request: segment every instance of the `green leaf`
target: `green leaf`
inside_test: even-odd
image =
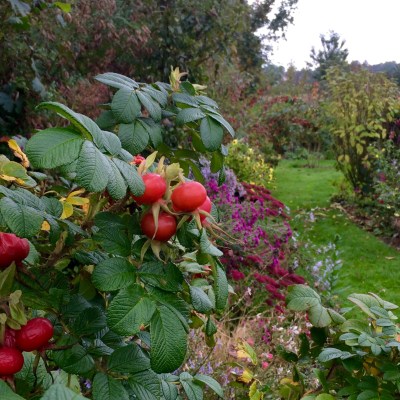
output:
[[[372,296],[365,294],[350,294],[352,295],[348,296],[348,300],[349,300],[355,304],[365,313],[372,318],[375,318],[375,314],[370,311],[370,307],[379,307],[380,305],[377,299],[376,299]]]
[[[321,305],[321,301],[320,297],[314,290],[307,286],[303,285],[295,285],[288,288],[288,294],[286,298],[287,307],[294,311],[305,311],[311,308],[311,307]]]
[[[16,267],[14,263],[12,263],[12,265],[8,267],[4,270],[0,272],[0,296],[3,297],[7,297],[10,295],[14,281],[15,271],[16,271]]]
[[[376,391],[368,390],[366,390],[357,395],[357,400],[374,400],[379,399],[381,398],[380,394]]]
[[[221,115],[212,113],[213,114],[209,114],[209,116],[221,124],[229,133],[232,137],[235,137],[235,133],[232,127]]]
[[[161,380],[161,385],[162,395],[164,396],[165,400],[177,400],[178,398],[178,391],[177,386],[173,383],[168,382],[164,380]]]
[[[123,198],[126,194],[127,188],[127,184],[116,165],[112,162],[108,162],[109,168],[109,179],[107,185],[107,190],[110,195],[114,199],[118,200]]]
[[[149,135],[147,131],[139,121],[134,122],[136,123],[126,124],[120,124],[118,134],[121,141],[123,147],[131,153],[134,154],[138,154],[142,152],[147,146],[149,142]]]
[[[161,126],[153,121],[152,119],[141,119],[137,122],[139,122],[147,132],[154,148],[156,148],[163,142],[161,130]]]
[[[44,394],[42,398],[41,396],[41,400],[53,400],[57,399],[58,400],[87,400],[87,398],[86,398],[81,395],[76,393],[62,384],[53,384]]]
[[[332,320],[328,311],[326,308],[319,304],[316,305],[311,307],[308,311],[308,316],[310,321],[314,326],[319,327],[325,327],[331,324]]]
[[[217,328],[213,321],[212,320],[210,316],[207,320],[206,325],[205,332],[207,336],[211,336],[215,334],[217,332]]]
[[[110,258],[99,263],[94,270],[92,277],[92,282],[96,288],[102,291],[113,291],[125,288],[131,285],[135,282],[136,270],[134,266],[125,258]]]
[[[203,253],[213,255],[211,256],[220,257],[224,254],[219,249],[212,244],[209,240],[205,229],[202,229],[200,240],[200,248]]]
[[[1,380],[0,381],[0,398],[3,400],[25,400],[24,398],[16,394],[5,381]]]
[[[83,137],[78,133],[65,128],[49,128],[36,133],[28,142],[26,148],[26,153],[30,161],[35,168],[53,168],[70,163],[77,159],[84,141]]]
[[[213,287],[215,295],[215,306],[217,310],[224,310],[226,307],[229,292],[228,289],[228,283],[225,272],[218,264],[213,270],[214,283]]]
[[[90,335],[100,331],[106,327],[106,319],[105,315],[101,309],[97,307],[92,307],[84,310],[78,315],[74,322],[72,326],[72,330],[75,334],[80,335]]]
[[[99,151],[91,142],[85,141],[82,147],[78,160],[76,181],[85,189],[92,192],[101,192],[106,188],[109,178],[110,163],[106,156]]]
[[[142,281],[146,282],[148,284],[159,288],[168,291],[177,292],[182,290],[183,275],[177,267],[173,263],[169,263],[166,265],[158,261],[148,262],[143,264],[138,271],[138,273]]]
[[[18,204],[9,198],[3,197],[0,201],[0,212],[4,218],[5,222],[12,232],[21,237],[25,237],[29,238],[35,236],[40,230],[44,219],[40,212],[32,208]]]
[[[94,378],[92,391],[94,400],[129,400],[129,396],[124,387],[121,381],[117,380],[112,377],[102,373],[97,373]]]
[[[327,362],[333,359],[335,359],[339,358],[344,359],[349,357],[352,356],[351,353],[334,348],[325,348],[320,354],[317,359],[321,362]]]
[[[143,180],[137,171],[137,169],[131,165],[125,162],[118,159],[113,159],[113,161],[121,173],[125,180],[127,184],[129,189],[133,195],[138,196],[143,195],[145,187],[144,186]]]
[[[141,106],[135,91],[124,88],[120,88],[115,94],[112,100],[111,104],[111,108],[114,114],[119,121],[125,124],[128,124],[132,122],[141,115]]]
[[[176,121],[177,125],[181,125],[200,119],[204,118],[207,116],[198,108],[186,108],[181,110],[180,110],[178,114],[177,113]]]
[[[127,374],[127,373],[132,374],[146,370],[150,369],[150,361],[148,357],[144,354],[140,347],[136,344],[128,344],[130,345],[116,349],[110,357],[108,364],[108,371]]]
[[[138,88],[139,86],[135,81],[130,78],[127,77],[117,73],[113,73],[109,72],[109,73],[100,74],[95,77],[95,79],[109,86],[119,89],[123,89],[132,90]]]
[[[217,109],[219,108],[217,103],[215,101],[208,97],[203,95],[199,96],[196,96],[197,101],[201,104],[203,104],[211,107]]]
[[[72,348],[64,350],[55,351],[51,354],[57,366],[61,368],[65,371],[72,374],[79,374],[77,375],[85,374],[92,370],[95,366],[93,358],[87,353],[87,350],[80,345],[76,343]],[[73,340],[72,338],[68,338],[69,341]]]
[[[203,400],[203,392],[202,387],[197,384],[193,381],[193,377],[188,373],[184,372],[180,374],[180,381],[185,392],[188,398],[188,400]]]
[[[329,394],[323,393],[319,394],[315,399],[316,400],[334,400],[337,399],[333,396]]]
[[[63,208],[62,203],[56,198],[54,198],[46,197],[45,196],[41,198],[42,202],[44,203],[46,212],[57,218],[59,218],[63,212]]]
[[[71,12],[71,5],[70,3],[66,3],[58,1],[57,1],[53,3],[55,4],[54,5],[60,9],[64,12],[67,13]]]
[[[155,89],[155,88],[149,85],[142,88],[141,91],[150,95],[152,99],[153,99],[157,102],[163,107],[165,107],[166,106],[168,101],[168,97],[167,93],[164,93],[163,91]]]
[[[131,251],[131,245],[132,237],[129,233],[128,229],[121,217],[107,212],[103,212],[96,215],[95,220],[95,225],[99,228],[93,237],[97,241],[99,242],[104,249],[110,253],[124,257],[129,256]]]
[[[82,114],[77,113],[70,109],[66,106],[60,103],[54,102],[44,102],[39,105],[36,109],[49,109],[56,112],[61,116],[65,118],[71,122],[79,132],[81,132],[87,140],[94,141],[98,147],[102,147],[104,138],[103,140],[102,134],[100,129],[94,121],[90,118]]]
[[[195,310],[201,313],[206,314],[210,313],[213,307],[213,304],[203,289],[194,286],[190,286],[190,291],[191,299],[193,306]]]
[[[187,347],[187,339],[186,332],[179,318],[168,308],[164,306],[160,306],[151,319],[151,347],[150,356],[152,369],[158,373],[172,372],[179,368],[183,362],[186,355]]]
[[[144,107],[149,113],[152,118],[156,121],[160,121],[161,119],[161,109],[160,105],[153,100],[149,95],[149,94],[139,91],[137,91],[137,96],[141,103]]]
[[[222,142],[223,136],[223,130],[220,124],[216,123],[213,119],[207,116],[207,117],[202,119],[200,127],[201,138],[207,150],[214,151],[219,149]]]
[[[211,162],[210,169],[211,167],[211,172],[216,173],[221,170],[223,169],[224,161],[224,156],[218,151],[214,152],[213,151]]]
[[[155,303],[147,297],[145,297],[145,290],[140,286],[135,284],[125,289],[122,289],[114,298],[111,303],[107,312],[107,322],[110,329],[119,334],[129,336],[127,335],[132,335],[140,331],[140,327],[149,323],[155,310]]]
[[[200,374],[196,374],[193,378],[194,378],[194,382],[200,382],[205,384],[206,385],[216,393],[219,397],[224,398],[224,394],[221,385],[214,379],[212,377]]]
[[[106,131],[102,131],[102,133],[104,137],[104,149],[110,154],[114,156],[116,156],[120,153],[122,148],[120,140],[116,134],[111,132]]]
[[[158,377],[155,373],[149,370],[135,374],[131,375],[128,380],[129,385],[138,400],[160,400],[161,396],[161,387],[160,382]]]
[[[180,104],[178,103],[184,104],[195,107],[198,107],[198,103],[195,97],[185,93],[176,93],[176,92],[172,94],[172,98],[175,104]]]

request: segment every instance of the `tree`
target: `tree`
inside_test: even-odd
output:
[[[334,66],[343,67],[347,65],[348,50],[344,48],[345,40],[341,40],[339,34],[333,31],[329,31],[329,37],[320,34],[321,45],[322,43],[322,49],[318,51],[313,47],[310,54],[312,62],[307,64],[311,67],[316,67],[314,75],[317,80],[324,80],[328,69]]]

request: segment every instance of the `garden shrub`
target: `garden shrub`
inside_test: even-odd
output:
[[[300,335],[301,345],[298,352],[282,351],[280,356],[293,364],[293,375],[282,383],[281,393],[286,393],[285,399],[316,399],[323,394],[326,399],[344,398],[351,399],[398,399],[400,374],[399,365],[400,343],[398,335],[397,318],[394,313],[398,306],[383,300],[375,294],[352,294],[347,298],[355,306],[343,310],[339,313],[322,305],[321,298],[313,289],[303,285],[292,286],[286,299],[288,309],[296,311],[307,311],[308,318],[313,326],[310,331],[310,335]],[[316,366],[313,376],[309,373],[312,367]]]
[[[374,146],[379,146],[386,137],[388,125],[393,121],[398,110],[398,89],[396,84],[387,79],[384,75],[372,73],[366,70],[346,72],[333,68],[327,73],[327,82],[329,90],[329,95],[326,105],[326,110],[328,121],[333,139],[338,166],[355,190],[365,193],[371,192],[375,159]]]
[[[223,398],[222,389],[218,382],[204,374],[174,373],[186,360],[188,333],[191,328],[203,330],[208,344],[212,345],[216,329],[215,320],[223,312],[228,301],[228,282],[220,258],[223,254],[216,246],[211,230],[219,228],[211,221],[202,225],[203,214],[201,201],[206,201],[206,191],[199,182],[189,193],[197,196],[196,208],[183,206],[186,211],[179,211],[173,194],[189,184],[183,173],[191,169],[197,177],[202,175],[196,165],[197,147],[214,160],[211,164],[216,172],[224,167],[221,145],[225,131],[233,135],[233,129],[219,113],[215,102],[204,95],[198,95],[195,87],[188,82],[181,83],[179,69],[171,74],[171,84],[139,84],[132,79],[112,72],[100,75],[95,78],[116,90],[103,118],[109,129],[104,131],[90,118],[56,102],[42,103],[39,108],[55,111],[71,124],[61,127],[50,127],[34,134],[23,151],[16,142],[8,141],[17,161],[0,156],[0,258],[13,253],[12,264],[0,272],[0,331],[1,353],[15,353],[12,360],[0,356],[0,397],[20,399],[143,399],[176,399],[195,394],[200,399],[205,385]],[[166,114],[193,138],[193,148],[173,149],[162,143],[161,119]],[[54,329],[50,342],[43,345],[42,340],[48,340],[49,331],[36,342],[34,353],[18,339],[37,317],[45,317]],[[148,183],[148,177],[156,175],[157,186]],[[148,190],[157,192],[158,200],[148,194]],[[16,346],[25,351],[24,360]]]
[[[228,151],[228,155],[226,158],[225,162],[228,167],[233,170],[239,181],[253,184],[261,186],[268,186],[270,187],[273,181],[273,170],[272,166],[266,163],[262,154],[256,149],[250,147],[242,140],[234,139],[229,146]]]

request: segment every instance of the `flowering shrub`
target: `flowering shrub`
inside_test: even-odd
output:
[[[297,283],[304,283],[304,279],[288,268],[288,256],[291,246],[292,231],[288,222],[289,217],[285,212],[285,205],[272,196],[270,191],[262,186],[246,183],[238,183],[235,174],[227,168],[225,183],[218,187],[217,176],[211,173],[209,162],[202,160],[202,173],[206,179],[208,192],[211,199],[219,208],[222,226],[233,238],[237,239],[231,246],[223,248],[222,260],[231,279],[236,282],[236,290],[241,293],[249,290],[255,295],[251,297],[252,313],[254,314],[265,309],[265,303],[269,305],[275,305],[278,311],[282,311],[282,305],[286,288],[290,285]]]
[[[242,140],[233,139],[229,147],[229,152],[226,161],[226,165],[233,170],[240,181],[268,187],[273,181],[273,168],[265,162],[263,155],[256,150],[248,146],[249,145]]]

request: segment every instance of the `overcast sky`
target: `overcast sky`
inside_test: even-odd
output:
[[[287,67],[291,62],[298,68],[305,67],[306,61],[310,61],[311,46],[320,47],[320,34],[326,34],[331,30],[337,32],[346,42],[345,46],[349,51],[348,61],[357,60],[361,62],[368,61],[369,64],[376,64],[388,61],[396,61],[400,63],[400,0],[298,0],[298,5],[294,15],[294,24],[287,29],[286,40],[279,41],[274,47],[274,53],[271,58],[273,63]]]

